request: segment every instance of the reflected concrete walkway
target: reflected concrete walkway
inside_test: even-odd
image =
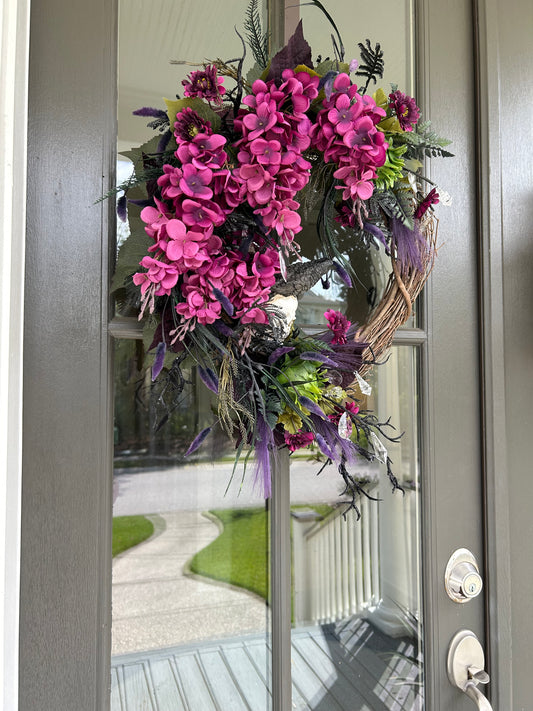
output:
[[[216,508],[262,507],[265,502],[253,485],[254,465],[250,465],[242,482],[242,469],[238,468],[228,489],[233,466],[232,462],[206,462],[157,470],[127,469],[116,472],[114,478],[114,516],[154,513],[169,511],[205,511]],[[343,483],[335,465],[327,466],[317,477],[322,465],[316,462],[296,459],[291,461],[291,504],[329,503],[339,501],[339,495],[343,488]],[[357,475],[377,478],[379,467],[362,462],[357,465]]]
[[[266,607],[260,598],[243,590],[209,582],[185,575],[184,568],[188,560],[218,536],[219,528],[198,511],[176,511],[150,516],[155,526],[155,534],[148,540],[113,560],[113,602],[112,655],[124,654],[141,650],[159,649],[200,640],[217,639],[251,633],[263,633],[266,627]]]

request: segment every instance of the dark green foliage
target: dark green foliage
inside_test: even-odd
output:
[[[369,39],[366,39],[366,46],[362,43],[358,43],[361,59],[362,61],[357,70],[356,75],[366,78],[366,84],[360,93],[365,94],[371,81],[377,84],[377,77],[382,78],[384,70],[383,52],[379,43],[377,42],[373,48]]]
[[[269,35],[265,32],[263,32],[260,14],[258,8],[258,0],[251,0],[246,11],[244,26],[247,42],[258,65],[263,69],[267,67],[269,60],[268,45]]]
[[[392,190],[376,191],[374,195],[376,200],[383,211],[388,217],[397,219],[411,230],[414,227],[412,207],[409,202],[409,198],[411,194],[409,190],[404,190]]]
[[[426,157],[453,157],[453,154],[445,149],[446,146],[450,145],[451,141],[441,137],[432,130],[430,121],[425,121],[417,125],[413,131],[395,134],[395,143],[407,145],[406,158],[410,158],[422,160]]]

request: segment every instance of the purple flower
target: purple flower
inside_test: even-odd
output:
[[[176,121],[174,124],[174,134],[177,140],[186,141],[190,141],[199,133],[210,135],[212,132],[210,122],[200,117],[198,113],[189,107],[185,108],[176,115]]]
[[[290,434],[285,430],[284,435],[285,442],[289,450],[293,452],[301,448],[307,447],[315,438],[313,433],[300,430],[294,434]]]
[[[389,106],[394,112],[399,120],[400,126],[404,131],[412,131],[413,127],[418,121],[420,117],[420,111],[416,104],[414,99],[396,89],[393,93],[389,94]]]
[[[330,309],[324,313],[324,316],[328,322],[328,327],[334,334],[331,343],[334,344],[346,344],[346,334],[351,325],[351,323],[341,312]]]
[[[419,204],[415,212],[414,217],[417,219],[421,219],[431,205],[439,203],[439,195],[436,189],[437,188],[433,188]]]
[[[188,78],[181,82],[185,88],[184,92],[186,96],[202,98],[206,99],[220,105],[222,104],[222,96],[225,92],[225,88],[222,86],[223,82],[222,77],[218,77],[215,65],[207,65],[203,71],[195,71],[190,74]]]

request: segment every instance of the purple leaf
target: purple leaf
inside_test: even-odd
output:
[[[127,199],[125,193],[117,200],[117,204],[116,209],[118,218],[123,222],[127,222]]]
[[[201,431],[196,437],[191,444],[184,456],[188,456],[199,448],[212,429],[212,426],[209,426]]]
[[[326,419],[326,416],[322,409],[314,402],[310,399],[305,396],[299,396],[299,404],[317,416]]]
[[[210,368],[205,369],[198,365],[198,373],[202,381],[207,388],[216,394],[218,394],[218,384],[219,386],[218,378],[214,371]]]
[[[282,356],[294,350],[294,347],[283,346],[274,350],[270,355],[267,362],[269,366],[274,363]]]
[[[167,113],[163,110],[149,107],[143,107],[132,112],[133,115],[138,116],[146,117],[163,118],[167,117]]]
[[[348,288],[352,288],[352,281],[347,271],[337,262],[333,260],[333,265],[338,275],[343,282]]]
[[[166,343],[162,340],[157,347],[155,358],[152,367],[152,372],[151,376],[152,382],[156,380],[162,369],[163,368],[166,351]]]
[[[281,49],[272,59],[267,78],[267,81],[272,80],[277,82],[281,81],[283,70],[289,67],[295,67],[302,65],[312,68],[311,48],[303,36],[302,20],[301,19],[294,33],[289,40],[286,46]]]
[[[325,355],[318,352],[306,352],[299,355],[300,360],[315,361],[331,367],[336,368],[338,364]]]

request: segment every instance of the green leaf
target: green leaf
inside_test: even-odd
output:
[[[404,162],[403,156],[407,150],[407,145],[393,146],[393,140],[389,137],[389,147],[387,150],[387,155],[385,164],[377,169],[377,176],[374,182],[378,190],[386,190],[392,188],[396,182],[401,179]]]
[[[186,108],[192,108],[202,118],[210,122],[213,129],[216,133],[220,125],[220,118],[206,102],[199,98],[195,97],[186,97],[182,99],[174,100],[164,99],[169,117],[171,127],[172,129],[176,120],[176,115]]]

